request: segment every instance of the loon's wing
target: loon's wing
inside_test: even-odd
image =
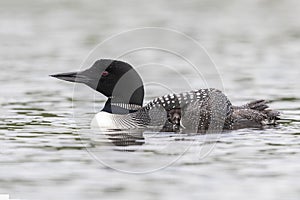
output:
[[[162,128],[161,131],[176,132],[183,126],[187,131],[198,132],[204,132],[208,130],[221,130],[227,127],[227,118],[232,114],[232,105],[228,98],[220,91],[216,89],[201,89],[199,90],[176,94],[169,94],[155,99],[149,103],[140,110],[133,114],[135,121],[141,119],[148,126],[157,126]]]
[[[226,95],[224,95],[221,91],[214,89],[210,89],[205,91],[206,93],[204,97],[200,98],[193,102],[188,104],[182,108],[182,123],[185,128],[189,130],[195,131],[199,133],[216,133],[221,131],[227,127],[227,119],[232,113],[232,104],[228,99]]]

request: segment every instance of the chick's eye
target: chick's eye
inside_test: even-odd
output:
[[[102,74],[103,77],[105,77],[109,75],[109,72],[107,71],[103,71]]]

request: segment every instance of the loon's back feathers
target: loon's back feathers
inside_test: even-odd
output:
[[[130,114],[131,118],[138,123],[148,127],[155,126],[162,126],[161,131],[165,132],[185,130],[191,132],[195,132],[204,133],[208,131],[218,131],[245,128],[261,127],[267,124],[276,124],[279,115],[278,111],[268,109],[267,101],[263,100],[256,100],[241,106],[233,106],[227,97],[220,90],[214,89],[201,89],[179,94],[170,94],[155,99],[142,108],[133,113]]]

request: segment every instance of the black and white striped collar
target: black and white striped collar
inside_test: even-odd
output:
[[[101,110],[103,111],[114,114],[126,114],[135,112],[140,109],[142,108],[142,106],[134,104],[123,103],[119,102],[110,102],[112,101],[110,97],[105,104],[104,108]]]

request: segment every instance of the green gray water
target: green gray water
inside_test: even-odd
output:
[[[155,1],[142,3],[138,1],[41,1],[28,0],[22,1],[0,1],[0,65],[1,69],[0,86],[0,194],[10,194],[12,198],[25,199],[70,199],[74,200],[91,199],[255,199],[298,199],[300,195],[299,179],[300,175],[300,74],[299,65],[300,45],[299,2],[295,0],[281,1],[187,1]],[[283,119],[279,126],[262,130],[239,130],[212,137],[145,133],[143,139],[137,139],[135,145],[125,147],[113,145],[111,136],[95,133],[88,128],[88,122],[93,116],[94,102],[79,95],[73,100],[73,85],[49,78],[49,74],[71,71],[78,69],[89,53],[96,45],[112,35],[126,30],[149,26],[172,28],[193,37],[205,47],[218,67],[222,79],[225,92],[234,104],[241,104],[250,100],[263,98],[272,100],[271,107],[280,110]],[[183,86],[165,73],[149,70],[147,80],[164,79],[172,89],[181,91]],[[162,90],[149,87],[146,101],[162,94]],[[103,96],[97,95],[97,111],[101,108],[105,100]],[[133,172],[152,172],[139,174],[125,173],[112,168]],[[86,87],[80,88],[90,94],[95,94]],[[74,111],[83,119],[73,119]],[[154,62],[163,59],[154,54]],[[201,152],[211,152],[205,158]],[[186,49],[187,54],[193,54],[193,50]],[[109,50],[119,48],[113,45]],[[193,80],[195,86],[198,80]]]

